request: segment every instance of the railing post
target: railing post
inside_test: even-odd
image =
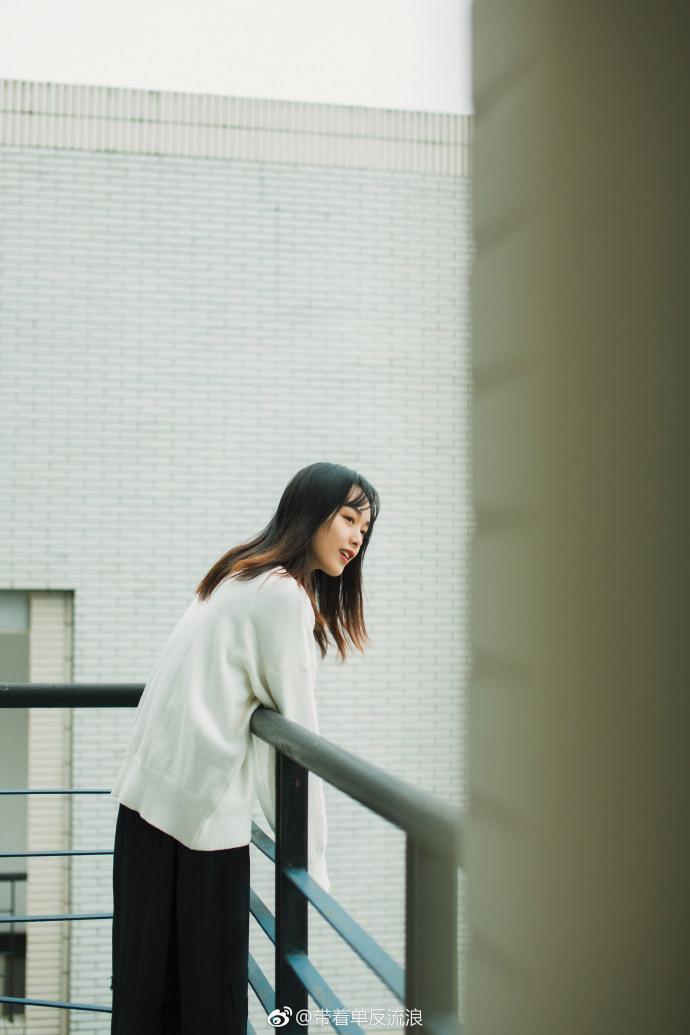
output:
[[[406,935],[405,958],[405,1006],[411,1013],[405,1030],[411,1035],[417,1035],[421,1032],[448,1035],[458,1032],[457,881],[457,863],[428,851],[423,844],[408,836],[406,842]]]
[[[285,867],[307,868],[308,771],[276,749],[276,817],[275,914],[276,930],[275,953],[275,1007],[280,1010],[290,1008],[288,1023],[280,1028],[282,1032],[304,1034],[305,1026],[296,1022],[297,1011],[307,1010],[307,993],[287,962],[285,957],[294,953],[308,955],[308,902],[299,890],[282,874]]]

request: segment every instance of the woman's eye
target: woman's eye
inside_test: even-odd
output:
[[[347,514],[343,515],[347,520],[352,522],[354,525],[355,521],[355,519],[350,515]],[[367,536],[369,529],[363,529],[362,532],[364,539]]]

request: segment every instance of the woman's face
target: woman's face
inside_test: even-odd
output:
[[[313,537],[310,548],[310,571],[320,570],[331,576],[340,576],[349,561],[341,551],[347,551],[354,557],[361,548],[365,533],[369,527],[370,509],[367,503],[361,512],[346,502],[335,513],[333,517],[322,524]],[[361,491],[359,486],[353,485],[347,499],[356,499]]]

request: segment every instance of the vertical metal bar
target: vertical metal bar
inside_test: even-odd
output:
[[[406,1031],[411,1035],[419,1035],[420,1031],[441,1034],[458,1032],[457,883],[457,865],[428,851],[424,846],[408,835],[406,843],[406,936],[405,959],[405,1006],[409,1013]]]
[[[308,954],[308,904],[302,893],[282,874],[286,867],[307,868],[308,770],[293,761],[276,749],[276,846],[275,891],[276,917],[275,967],[276,1009],[290,1011],[287,1023],[280,1028],[286,1033],[304,1033],[304,1025],[296,1022],[297,1011],[307,1009],[307,992],[286,962],[286,955],[293,953]]]
[[[9,988],[7,993],[10,997],[15,995],[15,976],[16,962],[15,964],[16,950],[15,923],[13,920],[10,925],[10,948],[8,960],[9,970]],[[12,916],[16,916],[16,882],[14,876],[10,880],[10,907]],[[9,1015],[11,1021],[19,1010],[16,1004],[10,1004]]]

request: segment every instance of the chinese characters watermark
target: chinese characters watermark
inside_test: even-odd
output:
[[[318,1008],[314,1010],[302,1009],[295,1014],[295,1020],[297,1024],[321,1026],[331,1025],[346,1028],[352,1023],[358,1025],[366,1025],[370,1028],[404,1028],[423,1024],[421,1010],[406,1008],[378,1009],[354,1009],[350,1011],[344,1008],[331,1010]],[[282,1027],[288,1024],[293,1012],[291,1006],[275,1010],[268,1014],[267,1020],[272,1027]]]

